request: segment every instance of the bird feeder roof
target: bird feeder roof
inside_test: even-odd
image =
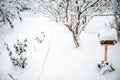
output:
[[[103,29],[99,32],[99,37],[101,45],[102,44],[116,44],[113,42],[117,42],[117,33],[115,28],[111,28],[107,27]]]

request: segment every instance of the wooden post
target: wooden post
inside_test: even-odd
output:
[[[104,47],[104,61],[107,61],[107,46],[108,48],[107,43]]]
[[[116,45],[114,44],[118,41],[114,40],[104,40],[99,42],[102,44],[100,45],[104,46],[104,61],[107,61],[108,55],[108,50],[107,52],[108,46]]]

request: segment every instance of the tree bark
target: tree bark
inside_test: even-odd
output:
[[[68,22],[68,10],[69,4],[69,0],[67,0],[66,12],[66,22]]]
[[[72,34],[73,40],[76,47],[77,49],[79,47],[78,36],[76,34],[76,28],[75,30],[70,28],[70,25],[65,25],[69,30]]]
[[[78,39],[75,32],[74,33],[74,29],[72,32],[73,40],[75,44],[76,48],[80,46],[79,45]]]

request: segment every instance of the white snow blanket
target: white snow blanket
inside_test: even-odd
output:
[[[107,28],[102,29],[99,34],[100,41],[105,40],[116,40],[117,42],[117,33],[115,29],[116,28],[111,28],[107,27]]]

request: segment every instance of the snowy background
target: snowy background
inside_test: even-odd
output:
[[[20,80],[82,80],[111,80],[120,80],[120,75],[119,77],[120,71],[120,61],[119,63],[120,57],[119,59],[120,53],[119,55],[120,49],[120,45],[119,41],[116,45],[108,47],[108,61],[114,66],[115,70],[115,71],[108,73],[104,74],[104,75],[100,73],[96,63],[100,63],[101,60],[103,60],[104,48],[100,44],[98,34],[99,30],[103,27],[105,23],[112,20],[112,17],[96,17],[87,25],[90,27],[87,27],[86,31],[83,32],[80,37],[80,47],[75,49],[74,44],[71,38],[72,36],[68,30],[63,24],[54,22],[47,18],[39,15],[25,15],[22,23],[16,22],[15,26],[16,26],[12,31],[9,27],[5,27],[7,26],[7,24],[3,27],[1,27],[0,32],[0,38],[2,43],[2,39],[3,40],[9,43],[13,43],[16,39],[20,39],[22,40],[25,38],[29,39],[28,40],[27,57],[28,58],[27,63],[28,63],[25,69],[23,69],[16,67],[12,65],[7,52],[3,47],[3,51],[0,54],[0,80],[12,80],[8,74],[9,72],[15,79]],[[36,35],[40,35],[42,31],[45,32],[45,39],[42,43],[38,43],[34,40]]]
[[[108,3],[102,4],[102,0],[97,3],[93,0],[93,3],[84,0],[78,1],[71,0],[70,7],[67,2],[63,0],[56,1],[58,0],[26,0],[22,1],[16,0],[17,1],[11,0],[7,0],[3,1],[1,0],[0,3],[0,80],[120,80],[120,52],[120,44],[119,40],[115,45],[108,46],[108,62],[113,65],[111,66],[116,70],[111,72],[106,70],[98,68],[98,64],[104,59],[104,47],[100,43],[100,39],[104,40],[108,39],[117,40],[117,35],[120,31],[117,26],[115,22],[115,17],[113,16],[114,8],[117,6],[114,6],[114,0],[108,0]],[[80,28],[78,33],[76,32],[75,36],[80,45],[76,48],[74,41],[73,34],[71,34],[70,30],[74,29],[79,22],[80,24]],[[19,61],[21,59],[17,64],[12,61]],[[26,59],[25,64],[21,61]],[[80,12],[80,21],[78,16]],[[78,7],[82,8],[78,11]],[[67,10],[69,14],[66,16]],[[118,16],[116,16],[118,21],[119,22]],[[91,8],[87,10],[88,6]],[[66,20],[68,16],[68,21]],[[119,8],[117,7],[116,11]],[[68,9],[66,6],[68,5]],[[12,59],[17,58],[14,60]]]

